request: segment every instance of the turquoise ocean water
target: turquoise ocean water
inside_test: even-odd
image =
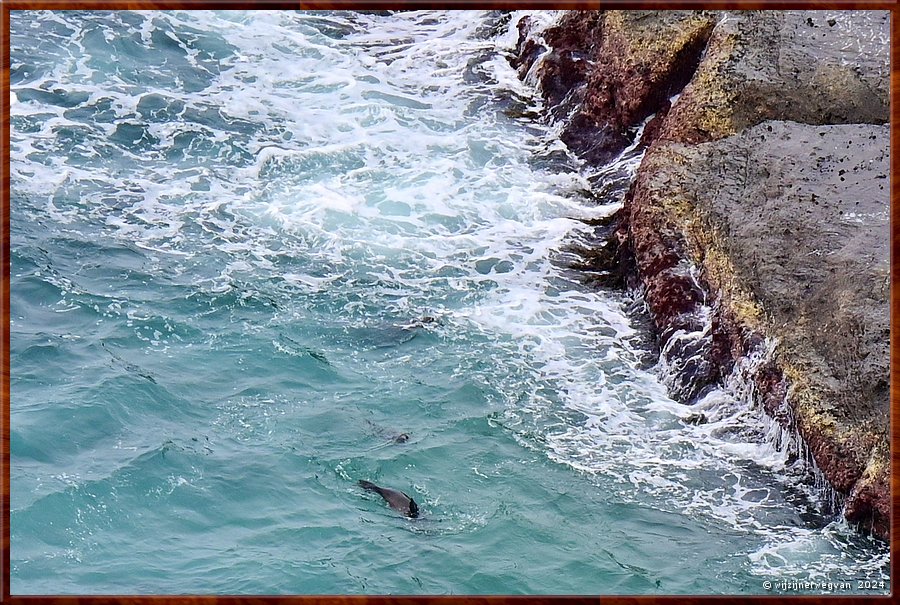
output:
[[[595,287],[572,267],[596,220],[614,211],[641,154],[632,149],[614,165],[588,173],[533,116],[537,101],[506,63],[519,16],[490,12],[412,12],[393,15],[281,12],[12,12],[11,257],[11,585],[13,593],[457,594],[688,593],[795,594],[795,581],[820,583],[804,593],[889,592],[887,547],[852,532],[830,512],[823,493],[774,427],[746,402],[739,379],[700,402],[711,422],[697,427],[685,421],[693,410],[668,398],[633,299]],[[405,519],[356,484],[360,478],[405,491],[419,503],[421,518]]]

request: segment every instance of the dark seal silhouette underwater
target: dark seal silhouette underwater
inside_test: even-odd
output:
[[[392,508],[411,518],[417,518],[419,513],[418,507],[415,501],[405,493],[388,488],[383,488],[365,480],[359,480],[358,484],[366,490],[375,492],[382,496]]]

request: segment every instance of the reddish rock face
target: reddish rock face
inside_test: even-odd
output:
[[[553,119],[565,121],[560,138],[571,150],[590,163],[601,164],[612,159],[633,142],[635,130],[648,116],[668,110],[670,97],[681,91],[696,69],[714,23],[713,15],[699,11],[667,11],[663,13],[572,11],[563,16],[558,25],[543,32],[544,47],[528,36],[533,24],[527,17],[520,21],[517,54],[512,63],[523,77],[540,60],[536,69],[540,89]],[[649,134],[657,133],[660,125],[656,122]],[[651,141],[645,130],[645,143]]]
[[[873,482],[864,484],[852,492],[845,504],[844,515],[849,522],[886,539],[890,534],[890,509],[891,495],[889,474],[883,472]]]
[[[535,40],[528,37],[534,26],[533,18],[528,17],[524,17],[517,23],[518,39],[514,54],[510,61],[511,66],[519,73],[520,78],[524,78],[525,74],[529,71],[536,60],[546,49]]]
[[[602,46],[603,32],[603,13],[599,11],[578,11],[567,13],[558,25],[545,31],[543,37],[550,48],[540,67],[539,75],[541,91],[550,110],[557,118],[565,118],[582,100],[588,76],[591,72],[592,63],[597,57]]]
[[[575,117],[585,116],[581,123],[574,119],[563,135],[580,142],[593,134],[608,142],[595,152],[596,145],[584,144],[574,149],[589,161],[600,162],[607,161],[633,141],[633,129],[653,114],[666,112],[670,106],[669,98],[683,89],[695,72],[713,26],[713,20],[701,13],[680,13],[682,18],[654,25],[652,35],[670,39],[671,44],[656,47],[651,41],[641,38],[635,40],[630,28],[639,26],[640,20],[625,19],[623,24],[613,20],[607,20],[604,37],[589,74],[583,100]],[[650,142],[657,124],[643,137],[646,143]],[[688,35],[674,36],[674,28],[682,32],[687,31]],[[649,30],[650,19],[644,19]]]
[[[760,391],[763,407],[767,414],[774,418],[783,426],[787,428],[792,427],[794,423],[789,410],[785,405],[788,383],[781,370],[774,361],[770,360],[758,369],[756,381]]]
[[[806,426],[803,434],[818,465],[831,484],[839,493],[848,494],[862,475],[865,465],[865,460],[861,458],[858,446],[852,442],[837,441],[830,439],[815,426]]]
[[[627,135],[616,123],[600,121],[585,114],[577,113],[560,135],[560,139],[583,159],[594,165],[601,165],[613,159],[632,142]]]
[[[645,299],[652,300],[652,313],[656,324],[664,328],[660,331],[661,346],[664,346],[673,332],[680,330],[687,332],[703,331],[704,327],[702,308],[706,297],[704,291],[691,276],[678,269],[671,269],[657,273],[646,281]]]

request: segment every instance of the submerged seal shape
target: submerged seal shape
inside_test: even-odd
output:
[[[419,512],[416,502],[405,493],[392,489],[380,487],[366,480],[359,480],[358,484],[366,490],[376,492],[386,500],[390,507],[409,517],[414,518],[418,517]]]
[[[397,433],[391,430],[381,426],[370,420],[366,419],[366,423],[371,427],[372,432],[389,440],[387,443],[381,445],[388,445],[392,443],[398,444],[405,443],[410,440],[410,433],[406,432]]]

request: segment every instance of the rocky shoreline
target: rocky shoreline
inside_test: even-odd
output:
[[[890,528],[889,366],[889,14],[885,11],[568,11],[549,29],[538,31],[527,16],[518,23],[519,41],[511,61],[521,78],[535,81],[544,99],[547,119],[561,126],[561,139],[589,165],[607,164],[640,135],[646,152],[621,210],[610,219],[605,270],[618,282],[643,293],[658,342],[671,396],[686,403],[696,403],[711,386],[722,383],[745,358],[766,353],[746,377],[765,412],[805,441],[812,462],[842,499],[845,518],[860,529],[887,540]]]

